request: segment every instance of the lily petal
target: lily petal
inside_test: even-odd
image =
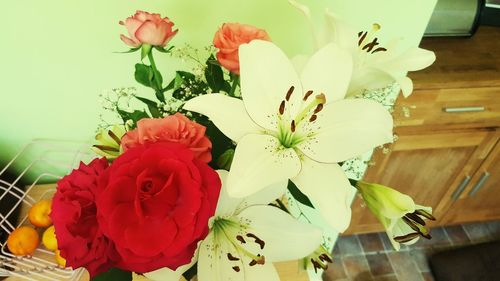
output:
[[[277,131],[277,126],[276,122],[280,104],[284,100],[289,89],[293,86],[295,95],[302,95],[302,87],[298,76],[292,64],[288,58],[277,46],[270,42],[259,40],[254,40],[247,44],[244,44],[239,47],[239,53],[241,81],[241,89],[242,95],[247,112],[255,123],[269,130]],[[234,122],[230,118],[228,121]]]
[[[262,265],[249,266],[251,260],[245,256],[239,254],[235,247],[227,241],[219,239],[218,241],[215,241],[213,232],[211,232],[200,245],[199,259],[198,264],[198,281],[205,281],[221,280],[244,281],[261,280],[280,281],[279,277],[272,263],[268,262]],[[228,260],[228,254],[229,253],[239,260]]]
[[[373,213],[379,213],[383,217],[391,219],[398,219],[408,213],[412,213],[416,210],[416,205],[411,197],[396,190],[379,184],[369,184],[362,181],[359,181],[357,185],[359,187],[367,205],[367,206],[371,208]]]
[[[352,58],[350,54],[333,43],[330,43],[315,53],[308,62],[303,71],[301,77],[303,89],[306,91],[312,90],[315,94],[325,93],[327,103],[344,98],[350,81],[353,67]]]
[[[358,68],[354,69],[350,84],[346,96],[352,97],[362,93],[365,90],[370,90],[377,89],[385,87],[394,82],[394,78],[386,72],[376,68],[365,66],[367,67]]]
[[[198,280],[201,281],[226,280],[239,280],[243,281],[245,280],[243,271],[238,272],[231,268],[234,266],[242,266],[241,262],[230,264],[229,261],[225,255],[228,253],[237,253],[237,251],[228,243],[222,240],[216,241],[212,230],[205,239],[201,243],[199,247],[199,252],[197,272]]]
[[[193,266],[197,259],[193,259],[191,263],[178,267],[175,271],[165,267],[151,272],[145,273],[144,274],[145,277],[152,281],[179,281],[183,273],[185,272]]]
[[[277,208],[270,206],[252,206],[242,211],[239,216],[243,221],[247,220],[251,221],[249,231],[265,242],[263,249],[259,249],[263,254],[267,260],[274,262],[293,260],[303,258],[311,253],[320,246],[323,240],[322,232],[318,227],[297,220],[287,213]],[[241,247],[249,247],[257,243],[246,243]],[[254,250],[249,248],[249,252]]]
[[[228,217],[232,216],[236,209],[238,205],[242,202],[244,198],[237,198],[229,196],[227,192],[227,179],[229,172],[225,170],[217,170],[222,184],[220,192],[216,210],[215,212],[215,216]]]
[[[400,86],[402,93],[405,98],[409,96],[413,91],[413,83],[411,79],[405,76],[400,78],[396,81]]]
[[[281,182],[298,174],[300,170],[301,165],[299,157],[293,149],[284,149],[275,137],[268,135],[249,134],[243,137],[238,144],[236,148],[235,154],[227,181],[229,195],[235,197],[244,197],[254,193],[272,184]]]
[[[325,14],[326,20],[327,30],[329,38],[328,39],[333,42],[337,43],[339,46],[348,50],[352,50],[356,51],[358,47],[357,44],[358,40],[357,36],[357,31],[353,29],[338,16],[331,11],[327,10]]]
[[[431,65],[435,61],[436,57],[434,52],[425,49],[419,48],[410,48],[389,61],[385,61],[383,64],[379,64],[380,68],[385,70],[395,76],[403,74],[408,71],[415,71],[423,69]]]
[[[301,173],[292,180],[303,193],[307,195],[313,204],[320,212],[325,219],[333,228],[339,232],[343,232],[349,225],[351,217],[351,210],[350,208],[351,200],[355,190],[350,184],[344,172],[338,164],[324,164],[316,162],[306,158],[303,160]]]
[[[282,196],[286,192],[288,181],[286,180],[269,186],[247,197],[239,198],[231,197],[227,192],[227,179],[229,172],[225,170],[216,170],[222,182],[222,186],[215,214],[215,216],[228,217],[239,213],[249,206],[258,205],[267,205]]]
[[[202,114],[210,118],[211,121],[228,137],[234,141],[237,142],[245,135],[249,133],[257,133],[263,129],[256,124],[249,118],[242,100],[236,98],[232,98],[222,94],[208,94],[196,97],[186,102],[183,107],[184,109]]]
[[[386,108],[374,101],[361,99],[347,99],[327,104],[323,109],[315,122],[317,134],[309,139],[297,145],[304,154],[315,161],[327,163],[335,163],[344,161],[362,154],[373,148],[388,142],[392,142],[393,138],[392,130],[393,126],[393,122],[392,117]]]

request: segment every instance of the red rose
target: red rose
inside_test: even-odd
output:
[[[238,50],[240,45],[251,42],[251,41],[256,39],[272,41],[266,31],[250,25],[235,23],[225,23],[216,33],[213,40],[214,46],[220,50],[217,53],[217,59],[222,66],[234,73],[239,74],[239,57]]]
[[[208,219],[214,214],[221,185],[218,174],[204,162],[195,158],[193,152],[183,144],[168,142],[158,142],[130,148],[115,160],[102,179],[103,190],[97,203],[99,224],[106,236],[113,240],[122,260],[117,266],[125,270],[143,273],[166,267],[173,269],[190,262],[199,241],[208,234]]]
[[[92,277],[100,273],[108,271],[119,257],[116,252],[112,243],[103,235],[98,226],[96,215],[96,207],[95,202],[98,197],[100,192],[97,182],[99,177],[108,167],[108,161],[104,158],[96,159],[87,165],[81,163],[79,168],[74,170],[68,175],[57,182],[57,190],[52,202],[52,210],[50,215],[53,221],[59,249],[62,257],[66,259],[67,265],[74,268],[85,267],[89,272]]]
[[[203,126],[189,119],[180,113],[173,114],[164,118],[146,118],[142,119],[137,122],[137,128],[126,133],[121,140],[121,146],[123,151],[133,147],[148,143],[165,141],[170,142],[176,142],[184,144],[195,153],[195,157],[207,163],[211,161],[211,152],[212,144],[205,134],[206,128]]]

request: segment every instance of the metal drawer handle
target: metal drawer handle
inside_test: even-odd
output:
[[[484,172],[480,179],[477,183],[472,189],[469,193],[469,196],[474,196],[483,186],[487,180],[490,176],[490,173],[488,172]]]
[[[452,195],[452,200],[457,200],[460,196],[463,191],[470,181],[471,180],[471,176],[466,176],[463,180],[459,185]]]
[[[444,112],[451,113],[455,113],[472,112],[480,112],[485,111],[485,107],[481,106],[474,106],[472,107],[444,107],[443,110]]]

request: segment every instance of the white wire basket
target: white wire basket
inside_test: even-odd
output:
[[[20,214],[21,210],[28,210],[34,204],[43,199],[51,199],[55,191],[55,185],[41,185],[41,183],[54,183],[79,165],[80,161],[87,163],[96,155],[91,152],[89,143],[40,139],[32,141],[28,144],[6,164],[0,172],[0,177],[9,170],[17,170],[18,176],[10,182],[0,179],[0,248],[0,277],[10,276],[9,280],[60,281],[80,280],[85,273],[83,269],[73,270],[69,268],[63,268],[57,265],[53,252],[46,249],[41,243],[33,255],[29,256],[16,256],[10,253],[6,244],[8,235],[15,229],[23,225],[31,225],[26,215]],[[20,182],[27,182],[26,178],[31,180],[29,185],[20,186]]]

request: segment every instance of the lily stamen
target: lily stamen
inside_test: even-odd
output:
[[[309,104],[298,114],[294,120],[295,121],[295,125],[297,125],[302,121],[310,114],[312,109],[314,108],[314,109],[312,116],[308,119],[314,119],[311,122],[317,119],[312,117],[313,116],[317,113],[322,110],[323,107],[326,102],[326,98],[324,94],[322,93],[320,94],[315,96],[315,99]],[[318,110],[317,112],[315,111]]]
[[[285,106],[285,100],[283,100],[280,105],[279,108],[279,114],[282,115],[284,114]]]
[[[306,101],[313,93],[312,89],[311,91],[310,89],[309,91],[307,91],[303,98],[303,101]]]
[[[420,237],[420,234],[416,232],[401,236],[397,236],[393,238],[396,242],[401,243],[406,243],[411,241]]]
[[[295,88],[294,86],[291,86],[286,95],[286,101],[289,101],[292,94]]]
[[[387,49],[383,47],[376,47],[380,45],[380,44],[377,37],[374,37],[375,33],[382,27],[380,25],[376,23],[372,25],[372,30],[368,32],[367,31],[361,32],[358,33],[358,38],[359,36],[358,43],[359,49],[366,52],[367,53],[371,53],[373,54],[378,52],[387,51]],[[365,44],[364,43],[364,42],[369,42]]]
[[[429,213],[424,210],[420,209],[416,210],[415,211],[416,214],[424,217],[430,220],[434,221],[437,219]]]

